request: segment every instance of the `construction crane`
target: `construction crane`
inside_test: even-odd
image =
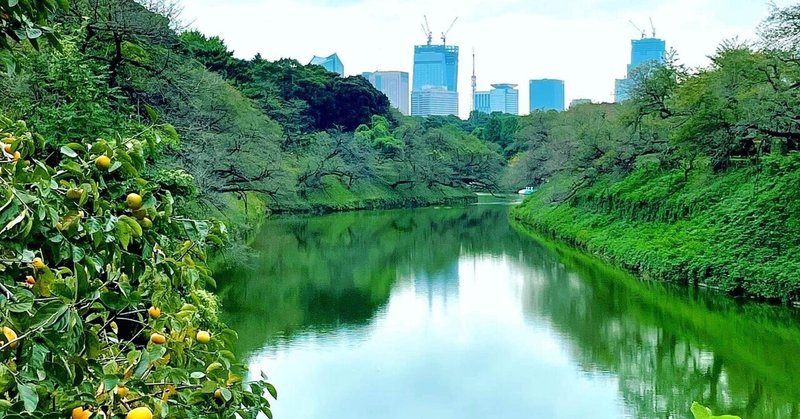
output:
[[[445,45],[446,45],[446,40],[447,36],[451,30],[458,19],[458,17],[456,17],[448,28],[445,32],[442,32],[441,36],[442,44]]]
[[[431,45],[432,43],[432,32],[429,25],[428,20],[426,15],[424,15],[424,19],[425,23],[422,26],[426,36],[427,40],[427,45]]]
[[[638,26],[631,20],[629,20],[629,23],[641,34],[641,38],[643,39],[646,38],[646,31],[643,30]]]
[[[652,31],[652,38],[656,38],[656,30],[654,26],[652,17],[648,20],[650,20],[650,24]]]

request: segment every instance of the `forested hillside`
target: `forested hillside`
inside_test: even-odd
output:
[[[759,43],[724,42],[713,55],[709,66],[693,70],[680,65],[673,54],[666,64],[640,70],[631,101],[617,105],[581,105],[562,114],[536,114],[520,119],[514,147],[525,151],[511,159],[505,181],[513,185],[533,185],[541,188],[515,212],[514,217],[522,223],[585,248],[651,278],[711,286],[733,294],[780,300],[800,301],[800,151],[800,62],[797,58],[800,6],[776,8],[760,29]]]

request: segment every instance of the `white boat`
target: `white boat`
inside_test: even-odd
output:
[[[532,187],[527,187],[518,191],[518,194],[523,195],[529,195],[535,192],[536,192],[536,188]]]

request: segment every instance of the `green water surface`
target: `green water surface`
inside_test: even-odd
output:
[[[484,419],[553,418],[689,418],[688,408],[695,399],[717,411],[749,418],[800,418],[800,319],[795,310],[729,299],[715,294],[640,281],[605,264],[561,246],[531,237],[508,224],[508,205],[486,203],[465,207],[348,213],[323,216],[273,219],[266,223],[252,246],[258,257],[247,267],[218,274],[226,320],[240,335],[238,351],[249,363],[253,377],[265,370],[280,393],[273,410],[277,419],[378,418]]]

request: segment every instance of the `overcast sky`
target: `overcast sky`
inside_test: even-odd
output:
[[[613,101],[614,78],[624,77],[630,53],[630,40],[640,36],[629,20],[650,32],[649,18],[653,19],[657,36],[667,41],[667,47],[676,49],[682,62],[693,67],[707,65],[709,56],[721,41],[737,36],[741,39],[755,39],[757,26],[768,13],[768,1],[761,0],[418,0],[183,0],[184,18],[204,34],[221,36],[239,58],[249,58],[258,53],[270,60],[289,56],[306,64],[315,55],[339,54],[348,76],[376,70],[397,70],[413,72],[413,45],[426,43],[421,25],[426,14],[438,44],[440,33],[458,16],[457,21],[447,38],[448,44],[460,46],[459,79],[459,109],[462,117],[467,116],[471,107],[470,80],[472,68],[471,50],[476,50],[478,90],[487,90],[492,83],[514,83],[520,85],[520,112],[528,110],[528,80],[536,78],[557,78],[566,80],[566,102],[578,98],[589,98],[595,101]],[[796,2],[791,0],[775,0],[776,5],[783,6]]]

